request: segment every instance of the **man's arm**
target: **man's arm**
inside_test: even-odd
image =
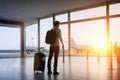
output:
[[[60,42],[62,43],[62,47],[64,47],[64,45],[62,37],[61,30],[60,31]]]

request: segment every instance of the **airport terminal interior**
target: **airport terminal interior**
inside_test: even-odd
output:
[[[120,0],[51,0],[19,0],[21,1],[15,0],[10,0],[6,1],[4,0],[0,0],[0,80],[120,80],[120,24]],[[45,39],[47,31],[52,29],[54,25],[53,26],[54,21],[59,21],[60,25],[59,27],[61,31],[62,36],[64,45],[64,50],[60,43],[60,48],[58,60],[58,69],[59,75],[48,74],[47,65],[49,53],[49,48],[50,44],[46,44]],[[42,52],[45,56],[44,61],[45,59],[45,67],[44,71],[34,71],[35,59],[35,53],[41,54]],[[53,56],[51,66],[53,72],[54,58]]]

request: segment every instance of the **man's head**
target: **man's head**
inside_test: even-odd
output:
[[[54,23],[54,27],[59,27],[60,22],[59,21],[55,21]]]

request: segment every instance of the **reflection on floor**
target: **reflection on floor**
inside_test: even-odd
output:
[[[117,64],[116,62],[116,58],[114,56],[113,61],[113,70],[109,70],[109,59],[108,59],[105,57],[100,58],[100,61],[98,61],[96,57],[90,57],[88,61],[87,61],[85,57],[74,57],[68,58],[70,57],[65,57],[65,63],[62,62],[62,57],[59,57],[58,71],[61,73],[57,76],[58,75],[47,75],[47,68],[45,68],[45,72],[43,73],[34,74],[33,69],[34,58],[30,58],[22,59],[18,58],[0,59],[0,80],[120,80],[120,68]],[[46,61],[47,63],[47,59],[46,57]]]

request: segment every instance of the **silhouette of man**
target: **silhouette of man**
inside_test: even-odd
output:
[[[116,41],[114,44],[114,53],[117,54],[118,52],[118,43]]]
[[[118,48],[118,51],[116,55],[117,55],[117,62],[120,67],[120,45]]]
[[[120,64],[120,45],[119,47],[117,42],[115,42],[114,45],[114,52],[116,55],[117,63]]]
[[[56,41],[52,44],[50,44],[49,53],[48,61],[47,65],[48,69],[48,74],[51,74],[52,73],[51,68],[51,62],[53,54],[54,54],[54,69],[53,72],[54,70],[53,74],[56,75],[54,74],[58,75],[60,73],[58,72],[57,72],[58,58],[59,54],[60,42],[62,43],[62,47],[64,47],[64,45],[61,34],[61,29],[60,31],[59,26],[60,22],[59,21],[55,21],[54,23],[54,27],[53,28],[56,32],[57,36]]]

